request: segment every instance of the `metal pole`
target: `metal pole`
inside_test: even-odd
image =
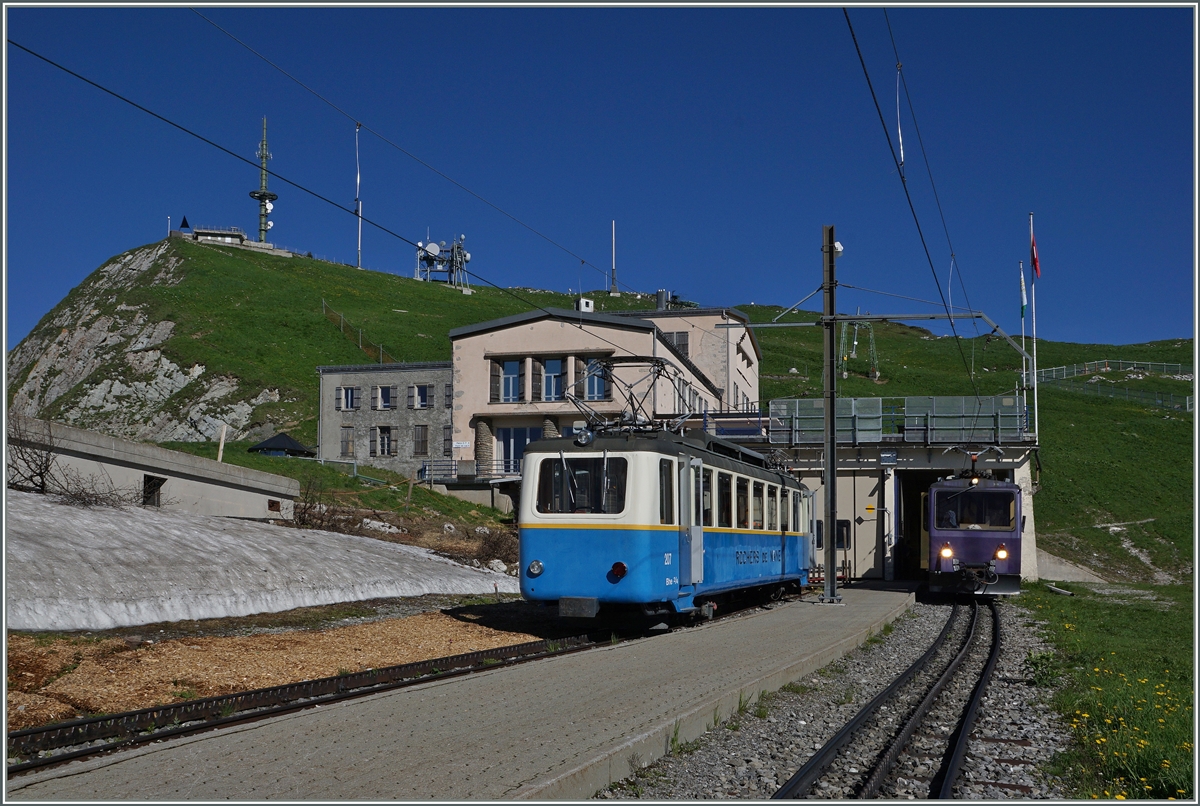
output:
[[[356,145],[356,216],[358,220],[358,245],[357,268],[361,269],[361,259],[362,207],[360,197],[361,173],[359,158],[359,131],[361,127],[361,123],[356,123],[355,135]]]
[[[824,435],[825,439],[824,468],[824,505],[825,577],[824,592],[820,601],[828,603],[839,603],[841,598],[837,595],[836,514],[836,392],[835,295],[836,283],[835,274],[836,258],[834,225],[824,226],[823,247],[824,331]]]

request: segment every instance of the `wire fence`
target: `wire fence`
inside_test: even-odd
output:
[[[1176,363],[1144,362],[1143,361],[1103,360],[1037,370],[1037,382],[1072,378],[1081,375],[1117,371],[1138,370],[1172,376],[1186,374],[1184,365]],[[1192,374],[1192,367],[1186,367],[1187,374]]]
[[[366,337],[363,329],[348,322],[344,316],[330,307],[322,297],[322,313],[324,317],[333,323],[338,325],[342,333],[349,339],[357,342],[358,347],[374,361],[380,364],[389,363],[397,363],[395,359],[386,352],[382,344],[373,343]]]
[[[1194,408],[1194,397],[1120,387],[1097,383],[1090,383],[1065,379],[1047,379],[1040,382],[1053,388],[1060,388],[1082,393],[1128,400],[1170,409],[1192,412]]]

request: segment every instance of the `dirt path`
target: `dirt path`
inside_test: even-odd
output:
[[[562,626],[544,610],[521,601],[489,602],[477,598],[446,601],[450,597],[422,597],[418,600],[387,600],[308,609],[267,616],[180,623],[93,634],[51,635],[7,634],[7,730],[12,730],[75,719],[83,715],[118,712],[306,680],[566,635]],[[311,626],[332,620],[343,625]]]

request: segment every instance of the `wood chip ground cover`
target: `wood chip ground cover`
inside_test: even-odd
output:
[[[484,603],[476,598],[454,607],[321,629],[272,628],[270,619],[261,619],[247,628],[248,619],[219,620],[200,629],[197,622],[100,635],[39,636],[10,632],[7,637],[7,727],[9,731],[73,719],[86,714],[113,713],[325,677],[565,635],[546,614],[521,601]],[[386,614],[404,608],[402,600],[380,600],[365,606],[369,611]],[[276,622],[289,623],[287,614],[276,614]]]

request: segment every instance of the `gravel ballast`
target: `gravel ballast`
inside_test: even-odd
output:
[[[596,794],[598,798],[671,800],[727,798],[768,799],[848,720],[931,644],[949,617],[950,605],[918,603],[895,623],[890,636],[880,636],[836,662],[755,703],[748,703],[744,711],[626,779]],[[1048,651],[1030,614],[1021,608],[1001,602],[1004,648],[978,717],[956,791],[957,797],[973,799],[1067,798],[1062,782],[1042,770],[1048,761],[1071,742],[1066,727],[1049,706],[1050,689],[1034,686],[1024,662],[1030,654]],[[917,779],[910,790],[892,790],[885,797],[928,799],[919,782],[936,770],[938,750],[909,747],[901,755],[898,766]],[[843,760],[851,767],[870,768],[873,758]],[[817,789],[809,797],[839,797],[838,793]]]

